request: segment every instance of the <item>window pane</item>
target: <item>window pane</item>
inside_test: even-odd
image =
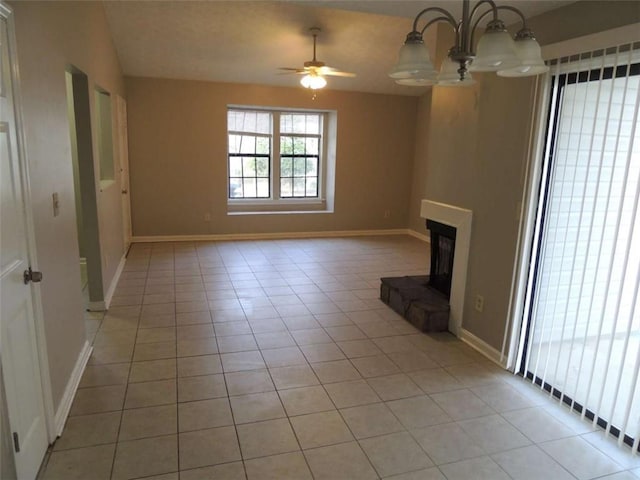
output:
[[[256,125],[256,133],[271,134],[271,113],[265,112],[261,112],[257,114]]]
[[[251,133],[271,134],[271,112],[249,111],[228,110],[228,131],[237,131]]]
[[[294,171],[293,173],[295,177],[300,177],[298,176],[304,177],[305,175],[305,158],[295,158],[294,161]]]
[[[296,137],[293,139],[294,145],[294,154],[305,154],[306,147],[305,140],[304,138]]]
[[[267,137],[257,137],[256,142],[256,153],[263,154],[269,154],[270,152],[270,139]]]
[[[318,171],[317,167],[318,163],[318,159],[316,158],[307,158],[306,161],[306,174],[310,176],[318,176]]]
[[[267,198],[270,196],[269,187],[269,179],[267,178],[260,178],[258,179],[257,180],[257,196],[261,198]]]
[[[319,139],[317,138],[307,138],[305,139],[306,145],[306,149],[305,153],[309,154],[318,155],[319,153]]]
[[[293,117],[293,131],[297,133],[306,133],[305,130],[305,115],[294,114]]]
[[[258,177],[268,177],[269,175],[269,160],[266,158],[257,158],[256,161],[256,172]]]
[[[313,115],[306,115],[305,122],[306,120],[305,133],[312,134],[320,134],[320,127],[321,115],[315,114]]]
[[[280,125],[281,133],[316,134],[320,134],[321,114],[286,113],[288,114],[281,114],[280,119]]]
[[[294,183],[294,196],[297,197],[304,197],[305,195],[305,179],[303,178],[295,178],[293,179]]]
[[[242,125],[243,113],[229,110],[228,113],[228,130],[234,131],[241,130]]]
[[[256,193],[256,179],[254,178],[245,178],[243,179],[244,189],[244,197],[246,198],[250,198],[248,197],[254,198],[257,196]]]
[[[293,175],[292,172],[292,158],[288,157],[284,157],[282,158],[281,159],[281,176],[284,177],[290,177]]]
[[[230,134],[229,137],[228,143],[229,153],[238,153],[240,152],[240,148],[241,136],[239,135],[234,135]]]
[[[311,196],[315,197],[318,196],[317,185],[317,177],[307,177],[306,180],[306,196]]]
[[[282,197],[291,197],[293,193],[292,192],[292,179],[290,178],[281,178],[280,192]]]
[[[242,135],[240,139],[239,153],[256,153],[256,137],[254,136]]]
[[[245,177],[254,177],[256,176],[255,159],[251,157],[247,158],[248,157],[244,157],[243,160],[243,173]]]
[[[281,150],[280,150],[282,155],[289,155],[293,154],[293,139],[292,137],[288,137],[282,136],[281,139]]]
[[[229,183],[229,194],[230,198],[243,198],[242,183],[242,178],[230,178]]]
[[[240,158],[236,157],[230,157],[229,160],[229,176],[232,177],[241,177],[242,175],[242,162]]]

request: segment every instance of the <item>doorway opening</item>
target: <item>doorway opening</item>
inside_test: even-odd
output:
[[[88,79],[84,73],[72,66],[65,74],[67,90],[67,98],[69,125],[74,179],[78,240],[80,255],[79,262],[84,296],[87,310],[101,311],[105,309],[98,215],[91,121],[90,94]]]
[[[637,419],[640,414],[640,304],[640,51],[627,45],[555,61],[552,71],[546,141],[534,242],[525,308],[520,373],[619,439],[637,449],[640,435]]]

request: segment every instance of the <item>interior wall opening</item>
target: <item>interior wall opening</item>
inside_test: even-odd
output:
[[[87,75],[71,66],[65,73],[70,137],[71,143],[71,159],[73,167],[75,201],[79,251],[80,255],[79,261],[84,299],[88,310],[104,310],[104,295],[97,205],[96,180],[94,164],[89,85]]]

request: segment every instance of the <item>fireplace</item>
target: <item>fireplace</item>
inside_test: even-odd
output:
[[[448,330],[455,335],[460,335],[464,305],[467,265],[470,247],[472,212],[466,209],[429,200],[422,200],[420,216],[427,220],[427,226],[431,233],[431,260],[430,275],[418,276],[390,277],[381,279],[380,299],[418,328],[424,331],[439,331]]]
[[[472,218],[472,211],[459,207],[424,199],[421,203],[420,216],[426,220],[431,220],[456,228],[455,247],[455,256],[453,260],[452,274],[449,301],[450,307],[449,330],[456,335],[460,333],[463,317],[465,293],[467,276],[467,268],[470,250]]]
[[[428,283],[429,286],[445,295],[448,300],[450,297],[455,252],[456,228],[434,220],[427,219],[426,224],[427,228],[430,232],[431,246],[431,254],[430,273]]]

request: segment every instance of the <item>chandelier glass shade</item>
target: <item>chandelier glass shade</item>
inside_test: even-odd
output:
[[[522,38],[516,39],[515,43],[516,51],[519,60],[519,64],[511,68],[497,71],[497,75],[505,77],[515,77],[529,75],[536,75],[547,72],[550,68],[544,62],[541,57],[540,47],[535,38],[527,36],[527,32],[521,33]]]
[[[400,50],[398,62],[390,72],[389,76],[394,79],[400,84],[417,86],[432,85],[437,73],[430,59],[429,51],[423,42],[410,42],[403,45]]]
[[[476,55],[469,67],[470,71],[486,72],[489,71],[498,71],[518,66],[520,62],[517,55],[514,41],[504,27],[500,22],[495,25],[497,26],[488,28],[479,40],[476,50]]]
[[[532,31],[527,28],[523,14],[516,7],[506,6],[498,6],[491,0],[479,0],[472,9],[469,0],[462,0],[463,8],[462,19],[458,21],[445,9],[437,7],[430,7],[420,11],[414,20],[412,29],[400,50],[397,62],[388,75],[399,84],[417,86],[434,85],[470,85],[474,83],[469,72],[494,72],[503,77],[520,77],[537,75],[548,71],[548,67],[544,64],[539,46]],[[436,72],[423,39],[424,31],[432,25],[441,22],[449,23],[455,32],[456,42],[442,64],[440,73]],[[501,11],[515,12],[522,20],[522,28],[513,39],[497,14]],[[493,15],[476,45],[474,37],[480,21],[488,15]],[[430,13],[435,17],[425,23],[422,29],[418,30],[419,22]]]

